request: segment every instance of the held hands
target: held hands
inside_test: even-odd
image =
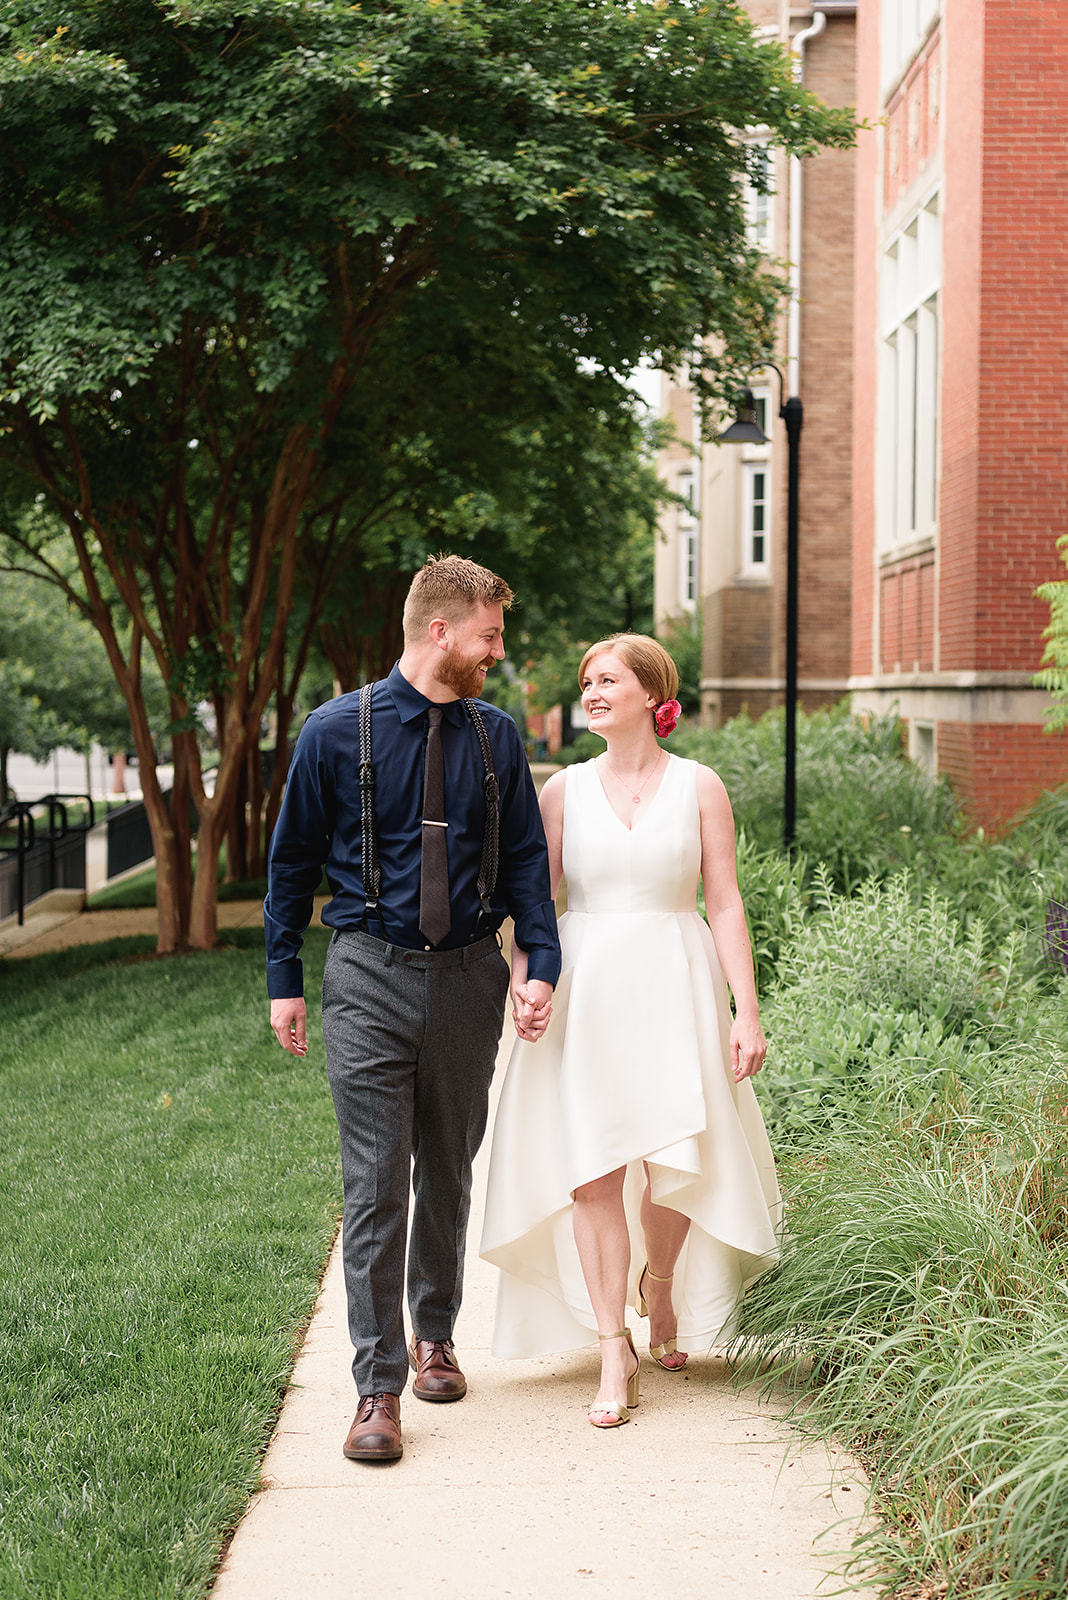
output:
[[[735,1017],[730,1036],[730,1049],[731,1065],[735,1081],[739,1082],[760,1072],[767,1054],[767,1044],[757,1017],[743,1017]]]
[[[544,1032],[551,1015],[552,986],[543,980],[531,980],[512,984],[513,1019],[518,1037],[531,1042],[537,1042]]]
[[[300,1057],[307,1055],[306,1024],[306,1009],[304,998],[272,999],[270,1009],[270,1023],[279,1043],[286,1051]]]

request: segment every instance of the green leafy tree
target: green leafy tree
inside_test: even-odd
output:
[[[0,71],[0,469],[0,523],[26,563],[51,577],[100,632],[128,708],[156,850],[160,950],[214,942],[218,853],[285,654],[301,542],[346,529],[351,485],[377,463],[334,453],[335,439],[382,439],[383,417],[396,414],[395,440],[412,437],[393,387],[408,388],[403,352],[457,319],[517,351],[551,347],[563,383],[591,367],[616,375],[653,351],[673,366],[689,363],[702,333],[728,354],[696,377],[710,392],[732,390],[768,348],[782,284],[745,240],[739,185],[751,156],[734,131],[758,122],[798,154],[852,138],[849,115],[827,109],[796,85],[784,53],[759,39],[736,4],[627,0],[242,0],[6,0]],[[163,804],[141,686],[146,648],[170,689],[175,803]],[[40,494],[66,529],[78,562],[69,580],[19,526],[13,511]],[[203,785],[193,711],[203,696],[216,702],[220,762],[212,794]],[[189,799],[200,815],[197,872],[190,878]]]
[[[130,746],[130,718],[100,637],[56,588],[33,577],[0,569],[0,804],[10,799],[7,770],[8,756],[15,752],[43,762],[57,748],[75,749],[88,757],[91,745],[100,744],[112,754]],[[157,739],[162,737],[167,721],[167,700],[158,676],[150,665],[144,689],[147,713]],[[70,559],[64,547],[56,555]]]
[[[1068,731],[1068,579],[1042,585],[1036,591],[1037,597],[1047,602],[1050,608],[1050,623],[1042,635],[1047,642],[1042,661],[1049,663],[1034,677],[1036,685],[1050,691],[1054,704],[1046,711],[1046,727],[1049,732]],[[1063,534],[1058,541],[1058,548],[1066,566],[1068,566],[1068,534]]]

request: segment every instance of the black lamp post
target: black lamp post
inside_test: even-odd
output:
[[[796,816],[796,718],[798,687],[798,570],[799,460],[803,410],[799,396],[793,394],[781,404],[779,414],[786,426],[788,445],[786,607],[784,808],[783,844],[789,851],[794,841]],[[739,397],[735,421],[718,436],[718,441],[737,444],[769,442],[758,422],[752,390],[745,388]],[[780,397],[787,387],[779,368],[769,363],[780,379]]]

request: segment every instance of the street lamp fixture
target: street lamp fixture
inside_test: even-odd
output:
[[[802,402],[797,394],[784,398],[786,385],[781,371],[772,363],[767,363],[779,378],[781,403],[779,413],[786,426],[788,449],[786,588],[784,806],[783,839],[788,852],[794,843],[796,818],[796,720],[798,689],[798,554],[800,441],[803,422]],[[717,442],[736,444],[763,444],[769,441],[759,424],[752,389],[746,388],[738,397],[735,421],[718,436]]]

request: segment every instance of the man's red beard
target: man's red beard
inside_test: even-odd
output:
[[[488,657],[476,662],[458,660],[451,652],[443,655],[435,670],[435,680],[451,690],[460,698],[477,698],[481,694],[485,678],[479,668],[492,666],[494,657]]]

